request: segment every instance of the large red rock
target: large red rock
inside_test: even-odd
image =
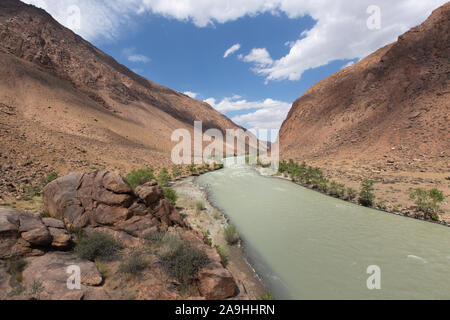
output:
[[[202,296],[210,300],[217,300],[226,299],[234,296],[237,291],[237,287],[233,277],[229,271],[223,268],[218,267],[213,269],[201,269],[198,276],[199,278],[199,290]]]

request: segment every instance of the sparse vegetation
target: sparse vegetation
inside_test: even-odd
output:
[[[259,300],[275,300],[274,296],[269,292],[267,292],[265,293],[256,299]]]
[[[181,166],[174,166],[172,169],[172,175],[174,178],[178,178],[183,175],[183,170]]]
[[[196,213],[197,215],[201,213],[201,211],[205,210],[205,205],[204,201],[203,201],[200,200],[195,202]]]
[[[224,230],[224,235],[225,239],[229,245],[234,245],[239,242],[240,238],[239,234],[236,227],[234,225],[230,224]]]
[[[221,258],[222,265],[225,267],[228,265],[228,252],[223,248],[218,245],[215,245],[214,247],[217,251]]]
[[[160,244],[163,240],[166,234],[162,232],[160,232],[154,231],[156,232],[151,232],[145,235],[144,236],[143,238],[148,241],[154,244]]]
[[[205,266],[209,263],[209,259],[205,252],[191,246],[187,241],[182,239],[179,235],[168,233],[163,240],[163,247],[160,254],[161,263],[166,273],[171,277],[177,279],[183,287],[190,285],[196,277],[198,270]]]
[[[30,295],[35,296],[36,296],[43,290],[42,283],[39,281],[34,281],[32,285],[31,286],[30,291]]]
[[[361,186],[361,190],[359,194],[359,200],[358,200],[361,205],[368,207],[372,207],[374,201],[376,197],[374,193],[373,194],[374,188],[374,182],[370,180],[363,180]]]
[[[346,191],[346,199],[352,201],[356,199],[357,195],[357,191],[354,189],[350,187],[348,187]]]
[[[7,263],[8,269],[7,269],[9,274],[10,273],[17,282],[20,283],[22,282],[22,273],[27,265],[26,261],[20,258],[17,259],[10,259]]]
[[[212,217],[216,220],[217,220],[221,219],[222,215],[222,213],[218,210],[215,209],[212,214]]]
[[[119,268],[119,272],[122,273],[129,274],[134,276],[138,275],[148,267],[148,263],[145,258],[143,252],[140,250],[135,250],[125,257],[125,259],[121,264]]]
[[[177,206],[176,205],[178,198],[177,192],[173,189],[169,187],[164,187],[163,190],[164,195],[169,201],[173,206]]]
[[[51,172],[46,176],[41,178],[41,183],[45,186],[51,182],[57,179],[58,177],[58,173],[56,172]]]
[[[125,178],[132,188],[134,189],[139,186],[148,182],[155,180],[154,172],[154,168],[149,167],[148,168],[136,170],[131,171]]]
[[[77,243],[74,249],[75,252],[80,258],[85,259],[92,261],[99,259],[108,259],[114,257],[121,248],[121,245],[112,237],[108,235],[96,232],[94,232],[86,236],[81,237]]]
[[[22,197],[21,196],[21,200],[28,201],[30,201],[37,197],[41,196],[41,190],[39,187],[35,186],[26,186],[24,189],[24,193]]]
[[[211,247],[212,247],[213,243],[211,236],[211,234],[209,230],[208,230],[204,232],[203,233],[204,237],[207,244]]]
[[[445,198],[443,192],[435,188],[430,190],[426,190],[420,188],[413,190],[410,194],[410,199],[415,201],[415,203],[420,211],[424,213],[425,217],[426,218],[430,217],[434,220],[438,221],[440,220],[439,213],[441,210],[439,204],[443,202]]]
[[[166,186],[171,179],[171,176],[166,168],[164,168],[160,170],[157,176],[157,180],[159,185],[162,186]]]

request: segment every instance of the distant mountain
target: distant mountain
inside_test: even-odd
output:
[[[174,144],[169,140],[174,129],[185,128],[192,132],[195,119],[203,121],[204,129],[215,128],[222,130],[241,128],[207,104],[190,98],[185,95],[150,81],[134,73],[56,21],[44,11],[16,0],[1,0],[0,6],[0,147],[2,168],[7,171],[3,184],[15,180],[9,175],[16,174],[21,178],[20,169],[38,175],[42,171],[56,170],[63,172],[81,168],[98,167],[116,168],[125,171],[133,167],[148,165],[161,166],[170,165],[170,152]]]
[[[450,23],[450,2],[432,13],[426,22],[399,37],[398,41],[379,50],[353,66],[344,69],[311,87],[306,93],[295,102],[280,131],[280,147],[283,158],[332,160],[339,159],[362,163],[373,162],[390,153],[393,147],[398,151],[394,156],[401,161],[408,162],[421,155],[441,160],[443,155],[450,156],[450,119],[450,41],[449,37]]]
[[[450,2],[432,12],[431,16],[421,25],[412,29],[399,37],[398,41],[381,49],[354,65],[343,69],[313,86],[295,102],[280,130],[279,138],[281,158],[305,162],[321,168],[329,178],[358,190],[363,179],[374,179],[378,207],[397,212],[401,209],[403,214],[410,216],[415,209],[409,195],[411,188],[441,189],[447,197],[450,193],[450,101]],[[442,219],[450,222],[450,203],[444,200]]]

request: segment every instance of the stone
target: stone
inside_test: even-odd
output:
[[[19,232],[22,233],[31,231],[35,229],[37,229],[46,228],[46,227],[39,216],[29,213],[28,213],[22,212],[24,213],[20,213],[19,218],[20,223]]]
[[[151,211],[145,204],[138,202],[140,201],[135,201],[129,208],[129,210],[132,216],[145,216],[152,212]]]
[[[200,269],[198,276],[199,280],[198,288],[202,296],[209,300],[220,300],[230,298],[234,296],[237,291],[237,287],[235,282],[230,272],[224,268],[220,268],[208,269]]]
[[[150,182],[136,188],[135,193],[146,205],[151,205],[155,203],[160,199],[163,197],[163,190],[156,184],[155,186],[155,182]]]
[[[120,207],[116,207],[108,206],[101,203],[97,208],[95,212],[93,217],[96,223],[103,225],[112,225],[121,221],[124,221],[128,219],[130,214],[127,208]]]
[[[51,246],[59,249],[63,249],[69,247],[72,242],[72,239],[68,232],[64,229],[54,228],[51,227],[48,229],[52,238]]]
[[[89,234],[93,232],[97,232],[105,234],[111,236],[121,244],[127,247],[136,247],[140,245],[141,245],[141,241],[137,238],[130,235],[125,232],[113,230],[108,228],[103,227],[91,228],[90,227],[85,229],[86,233]]]
[[[65,229],[65,226],[63,221],[53,218],[42,218],[42,222],[43,222],[45,226],[58,229]]]
[[[51,236],[49,231],[44,225],[43,227],[25,232],[21,234],[21,237],[28,242],[33,245],[40,246],[46,246],[52,243],[52,236]]]
[[[116,225],[116,229],[123,231],[131,235],[140,237],[153,231],[157,231],[158,222],[155,218],[149,217],[134,216],[130,219],[126,221],[120,223]]]
[[[107,172],[104,177],[103,176],[103,182],[102,180],[103,185],[106,189],[115,193],[123,194],[128,193],[132,193],[132,189],[131,187],[120,175],[113,173]]]
[[[89,289],[88,286],[100,286],[103,280],[101,275],[97,269],[95,263],[80,259],[70,253],[60,252],[49,252],[43,256],[35,258],[29,258],[27,266],[23,272],[23,283],[25,287],[30,288],[36,282],[41,284],[42,290],[39,294],[40,299],[50,299],[54,300],[59,299],[80,300]],[[81,290],[69,290],[67,287],[67,280],[70,275],[67,271],[68,266],[78,266],[81,271]]]

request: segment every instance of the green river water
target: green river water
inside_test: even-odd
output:
[[[238,228],[244,240],[249,262],[277,299],[450,299],[450,228],[373,210],[328,197],[284,180],[261,176],[254,168],[246,165],[233,164],[228,158],[225,169],[203,175],[195,181],[207,189],[212,202],[225,213]],[[381,290],[368,290],[366,282],[369,276],[366,269],[372,265],[379,266],[381,271]]]

